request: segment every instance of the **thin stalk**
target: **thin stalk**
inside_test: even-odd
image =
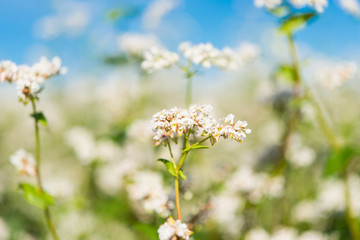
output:
[[[185,104],[186,108],[189,108],[191,104],[192,100],[192,78],[187,72],[186,77],[186,100]]]
[[[42,182],[40,171],[41,156],[40,154],[41,152],[40,143],[39,128],[37,119],[34,119],[35,139],[35,150],[36,170],[36,181],[39,192],[42,193],[44,192]],[[59,240],[58,236],[55,229],[54,225],[51,219],[51,216],[50,211],[48,207],[46,207],[42,210],[44,210],[44,214],[47,225],[49,229],[54,240]],[[37,113],[35,99],[31,99],[33,113],[34,115]]]
[[[179,176],[177,172],[177,176],[175,178],[175,190],[176,204],[177,214],[177,218],[180,220],[182,220],[181,215],[180,200],[179,183]]]
[[[344,178],[345,187],[344,185],[346,208],[346,220],[348,224],[349,229],[353,240],[359,240],[360,238],[360,231],[358,223],[354,213],[353,207],[351,201],[350,191],[349,176],[347,171],[346,170]]]

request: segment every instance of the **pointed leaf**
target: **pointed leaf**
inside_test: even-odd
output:
[[[45,116],[42,112],[37,112],[30,115],[30,116],[34,118],[36,122],[43,124],[45,126],[47,126],[47,120]]]
[[[54,202],[54,200],[52,196],[43,191],[39,191],[39,189],[32,185],[25,183],[21,183],[19,186],[24,192],[25,199],[31,204],[35,206],[43,209],[53,204]]]
[[[187,180],[187,178],[182,169],[179,170],[179,175],[183,180]]]
[[[157,160],[163,162],[168,171],[171,175],[176,176],[176,170],[174,164],[170,161],[169,160],[160,158],[160,159]]]
[[[332,153],[328,159],[325,165],[325,169],[324,173],[325,177],[334,176],[335,176],[342,173],[347,170],[346,169],[346,168],[352,159],[354,157],[359,154],[354,147],[346,146],[337,151]]]
[[[193,149],[207,149],[211,148],[209,146],[201,145],[192,145],[194,146],[190,146],[186,148],[182,151],[183,153],[188,152]]]
[[[317,15],[314,13],[305,13],[303,14],[298,14],[291,17],[285,20],[278,29],[281,34],[288,34],[293,33],[299,30],[305,26],[308,22],[311,19]]]

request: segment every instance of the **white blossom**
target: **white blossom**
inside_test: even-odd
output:
[[[269,239],[272,240],[296,240],[298,235],[297,230],[289,227],[281,227],[277,229],[276,229],[271,238]]]
[[[273,9],[277,7],[282,4],[282,0],[254,0],[254,2],[255,6],[260,8],[261,7],[265,7],[269,9]]]
[[[96,157],[96,143],[93,134],[86,129],[82,127],[74,127],[68,131],[65,135],[65,140],[67,144],[73,148],[77,157],[81,162],[82,164],[86,165],[91,163]]]
[[[304,200],[295,205],[295,206],[292,210],[292,217],[295,222],[303,222],[314,223],[318,221],[322,216],[322,213],[320,209],[316,200]]]
[[[154,211],[164,217],[171,215],[169,209],[171,204],[169,203],[168,194],[164,188],[162,179],[160,175],[156,173],[150,172],[139,172],[134,174],[133,183],[128,185],[127,188],[130,197],[133,201],[140,202],[146,212],[152,212]]]
[[[12,155],[10,157],[10,161],[20,173],[29,176],[34,176],[37,174],[36,171],[36,163],[34,158],[31,154],[27,153],[24,149],[20,149]]]
[[[246,138],[246,134],[251,133],[251,130],[247,128],[247,121],[229,121],[231,114],[225,120],[217,121],[211,113],[212,107],[209,105],[192,105],[189,110],[181,109],[175,107],[168,110],[165,109],[153,115],[152,121],[152,129],[155,134],[154,139],[156,146],[162,144],[160,143],[166,144],[168,140],[173,140],[175,141],[185,133],[190,133],[193,129],[198,136],[205,136],[210,137],[212,144],[218,142],[221,137],[225,139],[228,138],[241,142]]]
[[[189,240],[192,233],[193,232],[188,229],[187,225],[180,220],[176,220],[176,221],[171,217],[169,217],[165,223],[160,226],[158,230],[159,238],[161,240],[174,240],[182,238],[182,239]]]
[[[213,64],[214,59],[222,53],[210,43],[202,43],[195,45],[189,42],[184,42],[179,45],[179,49],[183,54],[185,58],[195,64],[201,65],[205,68],[210,68]]]
[[[144,60],[141,65],[142,68],[150,73],[158,70],[171,67],[178,62],[179,58],[178,54],[173,52],[168,51],[168,50],[156,47],[149,48],[151,49],[145,51],[143,55]]]
[[[262,228],[255,228],[253,229],[252,229],[246,234],[245,239],[246,240],[270,240],[270,236],[269,233]]]
[[[290,0],[291,4],[295,7],[298,8],[302,8],[308,6],[314,8],[317,12],[321,13],[325,10],[323,9],[328,6],[328,0]]]
[[[119,48],[127,54],[131,56],[137,57],[141,57],[145,50],[147,50],[153,47],[159,47],[160,45],[155,35],[148,34],[132,33],[125,33],[118,37],[117,41]]]
[[[358,1],[356,0],[339,0],[340,6],[347,12],[352,15],[359,16],[360,14],[360,6]]]

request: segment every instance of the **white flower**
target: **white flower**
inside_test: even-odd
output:
[[[359,2],[356,0],[339,0],[340,6],[347,12],[352,15],[359,16],[360,14],[360,9]]]
[[[38,94],[44,81],[55,75],[62,74],[66,73],[66,68],[61,68],[61,62],[60,58],[54,57],[50,62],[46,57],[42,57],[38,63],[33,64],[33,66],[23,65],[17,66],[13,63],[9,61],[4,61],[0,62],[0,82],[6,81],[15,83],[18,92],[19,100],[25,104],[31,100],[38,98]]]
[[[328,240],[328,237],[321,233],[322,232],[311,231],[307,231],[303,233],[296,239],[299,240]]]
[[[235,194],[227,193],[223,193],[223,194],[213,197],[211,201],[211,208],[210,215],[214,221],[224,226],[226,226],[232,223],[236,218],[236,212],[240,207],[240,209],[243,207],[244,203]],[[237,227],[240,228],[240,226]]]
[[[34,158],[31,154],[27,153],[24,149],[20,149],[11,156],[10,157],[10,161],[20,173],[29,176],[35,176],[36,174],[36,163]]]
[[[271,236],[270,240],[296,240],[298,235],[297,230],[292,228],[286,227],[280,227],[274,232],[272,238]]]
[[[291,4],[293,5],[297,8],[302,8],[308,6],[314,8],[317,12],[321,13],[325,10],[323,9],[328,6],[328,0],[290,0]]]
[[[260,8],[261,7],[265,7],[269,9],[273,9],[275,8],[281,4],[282,4],[282,0],[254,0],[254,2],[255,6]]]
[[[316,75],[320,83],[325,87],[329,89],[333,89],[339,87],[349,80],[349,79],[353,77],[357,70],[357,66],[353,61],[349,63],[326,67],[318,71]]]
[[[172,140],[177,141],[178,137],[182,136],[183,133],[190,133],[193,129],[196,133],[196,135],[209,137],[212,144],[218,142],[221,137],[225,139],[228,138],[241,142],[246,138],[246,134],[251,133],[251,130],[246,128],[248,122],[244,121],[237,121],[235,124],[230,115],[228,116],[226,121],[217,121],[211,113],[212,107],[209,105],[192,105],[189,110],[181,109],[175,107],[168,110],[165,109],[153,115],[152,122],[152,129],[155,134],[154,139],[156,147],[162,143],[166,145],[168,140]]]
[[[305,200],[300,202],[293,208],[292,213],[292,218],[297,222],[304,222],[313,223],[317,222],[322,215],[321,211],[316,201],[309,200]]]
[[[334,179],[330,179],[323,182],[321,187],[320,188],[320,192],[318,196],[319,206],[321,210],[326,212],[339,211],[344,210],[345,206],[344,191],[344,183],[339,180]]]
[[[256,228],[252,229],[246,234],[245,239],[246,240],[270,240],[270,235],[262,228]]]
[[[170,206],[167,192],[164,188],[162,179],[160,175],[156,173],[150,172],[139,172],[134,175],[133,184],[127,185],[127,190],[131,199],[137,202],[141,203],[141,204],[146,212],[152,212],[154,211],[164,217],[169,216],[170,212],[169,210]]]
[[[167,50],[156,47],[153,47],[148,50],[144,52],[143,56],[144,60],[141,65],[143,69],[151,73],[151,72],[166,68],[170,68],[171,67],[178,62],[179,58],[178,54]]]
[[[185,58],[195,64],[201,65],[205,68],[210,68],[213,64],[214,59],[220,55],[221,54],[220,50],[216,49],[211,43],[201,43],[197,45],[194,45],[189,42],[184,42],[179,45],[179,49],[183,54]]]
[[[142,55],[144,51],[153,47],[159,47],[160,45],[155,35],[134,33],[125,33],[118,37],[118,41],[117,42],[120,49],[129,55],[136,57],[142,57]]]
[[[160,226],[158,230],[159,238],[161,240],[174,240],[179,239],[176,237],[182,238],[186,240],[189,240],[192,233],[193,232],[188,229],[187,225],[180,220],[176,220],[176,221],[171,217],[169,217],[165,223]]]

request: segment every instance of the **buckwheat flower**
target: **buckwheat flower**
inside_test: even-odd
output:
[[[328,6],[328,0],[308,0],[309,3],[308,3],[310,7],[313,7],[317,12],[321,13],[325,10],[323,9]]]
[[[246,234],[245,239],[246,240],[270,240],[270,236],[269,233],[262,228],[255,228],[253,229],[252,229]]]
[[[271,240],[297,240],[297,236],[298,234],[296,229],[288,227],[280,227],[274,232],[271,238]]]
[[[148,34],[132,33],[125,33],[118,37],[117,41],[119,48],[127,54],[134,57],[142,57],[142,55],[144,51],[153,47],[159,47],[160,45],[155,35]]]
[[[153,47],[148,50],[144,52],[143,56],[144,60],[141,65],[142,68],[150,73],[158,70],[171,67],[178,62],[179,58],[178,54],[173,52],[168,51],[168,50],[156,47]]]
[[[294,7],[298,8],[302,8],[306,6],[309,2],[309,0],[290,0],[290,2]]]
[[[327,212],[340,211],[345,209],[344,188],[344,183],[339,180],[334,179],[331,179],[324,181],[320,187],[320,191],[317,199],[318,199],[319,203],[319,207],[322,211]]]
[[[254,0],[254,5],[259,8],[264,7],[268,8],[269,9],[273,9],[277,7],[282,4],[282,0]]]
[[[296,239],[299,240],[328,240],[329,238],[327,236],[320,232],[314,231],[307,231],[303,233]]]
[[[213,65],[213,61],[220,55],[220,51],[216,48],[210,43],[201,43],[197,45],[194,45],[189,42],[184,42],[179,45],[179,49],[187,60],[195,64],[200,65],[205,68],[209,68]]]
[[[35,176],[36,174],[36,163],[34,158],[31,154],[27,153],[24,149],[20,149],[12,155],[10,157],[10,161],[12,165],[14,165],[17,170],[22,174],[29,176]]]
[[[17,79],[17,68],[16,64],[10,61],[1,61],[0,64],[0,82],[8,81],[9,83]]]
[[[322,217],[322,213],[318,205],[318,202],[313,200],[306,200],[299,202],[292,210],[292,219],[296,222],[300,222],[315,223]]]
[[[319,82],[325,87],[329,89],[333,89],[341,86],[342,85],[355,75],[355,74],[357,70],[357,66],[353,61],[349,63],[336,65],[331,67],[326,67],[322,69],[316,73],[316,76]]]
[[[133,183],[127,186],[127,190],[129,194],[130,199],[140,204],[146,212],[155,212],[161,216],[166,217],[170,215],[169,207],[171,207],[171,203],[169,202],[168,193],[164,188],[162,179],[160,175],[156,173],[152,172],[139,172],[134,174]]]
[[[171,217],[169,217],[165,223],[160,226],[158,230],[159,238],[161,240],[176,240],[181,238],[182,239],[189,240],[192,233],[193,232],[188,229],[187,225],[180,220],[175,220]]]
[[[339,0],[339,1],[341,8],[350,14],[355,16],[359,16],[360,14],[360,6],[358,1],[356,0]]]
[[[238,47],[235,50],[239,58],[239,64],[242,65],[253,60],[260,55],[260,51],[259,47],[251,43],[246,43],[248,42],[244,43],[243,43]]]

